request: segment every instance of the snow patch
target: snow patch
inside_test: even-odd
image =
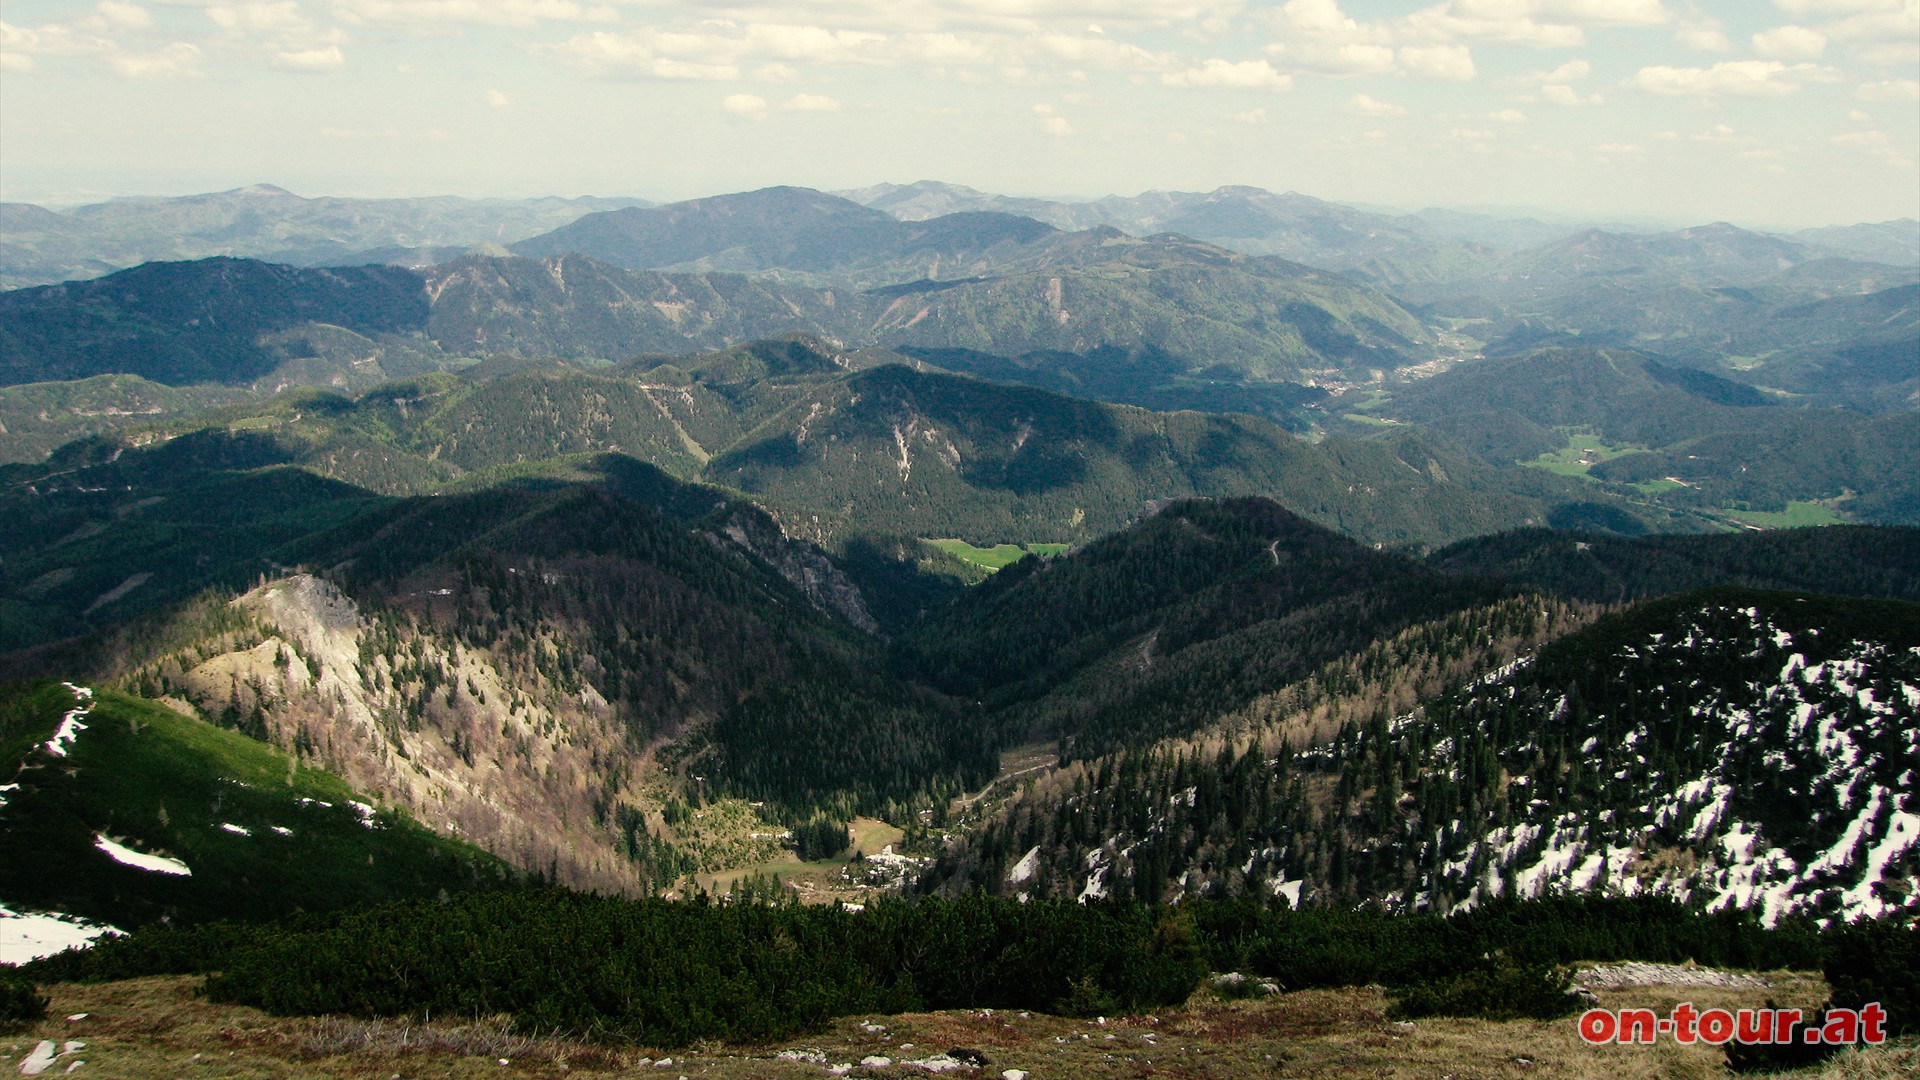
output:
[[[119,863],[139,869],[179,876],[191,876],[191,870],[185,863],[173,858],[137,852],[114,841],[103,834],[96,833],[95,847]]]
[[[117,936],[124,933],[113,926],[90,922],[73,916],[53,913],[16,912],[0,905],[0,964],[22,964],[76,947],[86,947],[102,936]]]
[[[1039,847],[1036,845],[1024,854],[1020,860],[1008,871],[1007,881],[1011,884],[1022,884],[1030,880],[1037,874],[1039,866]]]
[[[62,683],[79,700],[79,704],[64,715],[60,726],[53,738],[43,745],[45,749],[52,756],[66,758],[68,749],[77,741],[78,733],[88,727],[81,721],[91,710],[93,693],[91,689],[70,683]]]

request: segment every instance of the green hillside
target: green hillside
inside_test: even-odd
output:
[[[1641,447],[1664,446],[1705,435],[1773,428],[1787,424],[1796,410],[1769,407],[1773,403],[1747,386],[1664,364],[1655,356],[1630,349],[1574,346],[1547,348],[1466,364],[1428,380],[1393,390],[1391,402],[1377,412],[1445,432],[1495,461],[1526,461],[1560,448],[1565,438],[1548,429],[1588,429],[1618,444]]]
[[[374,807],[338,778],[242,735],[178,713],[164,705],[108,691],[81,694],[48,679],[0,689],[0,768],[13,784],[0,811],[0,899],[15,908],[59,911],[127,929],[159,922],[256,921],[302,911],[328,911],[398,900],[512,886],[518,879],[502,862],[465,844],[435,836],[403,813]],[[150,856],[149,869],[126,864],[137,855]]]
[[[947,375],[883,366],[824,384],[708,463],[703,476],[796,513],[830,513],[840,520],[903,535],[962,537],[972,542],[1021,542],[1038,536],[1073,542],[1106,533],[1137,519],[1154,501],[1191,496],[1268,495],[1306,517],[1360,538],[1387,543],[1429,543],[1548,520],[1593,499],[1611,504],[1615,519],[1637,529],[1637,506],[1560,477],[1498,472],[1468,455],[1408,433],[1392,439],[1303,441],[1273,423],[1246,416],[1150,412]],[[821,529],[842,528],[824,517]]]
[[[1920,423],[1912,411],[1874,416],[1843,408],[1798,407],[1727,377],[1662,361],[1650,354],[1620,347],[1546,347],[1510,357],[1489,357],[1394,391],[1377,413],[1446,433],[1492,461],[1518,462],[1608,482],[1616,493],[1636,491],[1675,509],[1781,511],[1792,501],[1826,501],[1850,520],[1912,524],[1920,504],[1910,467]]]
[[[1595,477],[1624,484],[1644,484],[1673,477],[1687,486],[1664,496],[1671,502],[1704,506],[1728,506],[1738,510],[1781,511],[1794,501],[1829,501],[1834,508],[1858,520],[1895,524],[1920,524],[1920,472],[1911,467],[1920,448],[1920,413],[1904,412],[1868,418],[1845,412],[1827,414],[1807,412],[1791,416],[1788,423],[1758,431],[1712,435],[1621,457],[1593,468]]]
[[[103,374],[131,374],[170,385],[248,382],[293,358],[267,340],[270,335],[316,322],[364,334],[402,334],[425,327],[430,304],[416,273],[388,267],[307,270],[242,259],[216,258],[198,262],[152,263],[96,280],[0,292],[0,383],[11,384],[85,378]]]
[[[241,397],[245,392],[214,386],[172,387],[133,375],[102,375],[84,379],[19,384],[0,388],[0,464],[43,462],[57,447],[83,437],[136,425],[145,426],[207,411]]]
[[[263,440],[187,436],[147,455],[126,455],[121,461],[72,474],[78,481],[65,489],[41,491],[23,483],[0,488],[0,548],[5,562],[0,568],[0,650],[44,643],[180,602],[211,586],[237,588],[276,567],[280,549],[302,537],[362,514],[386,500],[372,493],[301,469],[275,465],[279,451]]]

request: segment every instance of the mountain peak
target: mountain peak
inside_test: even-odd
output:
[[[222,194],[242,197],[301,198],[290,191],[272,184],[264,183],[258,183],[229,191]]]

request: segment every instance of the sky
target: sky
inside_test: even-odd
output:
[[[1384,208],[1510,208],[1583,219],[1792,228],[1920,216],[1920,0],[651,0],[8,0],[0,14],[0,198],[62,206],[125,195],[180,195],[270,182],[304,195],[513,197],[588,194],[673,200],[788,183],[832,190],[934,178],[1003,194],[1082,197],[1243,184]]]

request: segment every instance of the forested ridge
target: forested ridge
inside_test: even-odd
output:
[[[1004,715],[1009,739],[1060,739],[1072,758],[1183,735],[1265,692],[1298,681],[1334,658],[1361,651],[1371,642],[1450,612],[1494,602],[1508,591],[1497,583],[1436,575],[1409,558],[1374,551],[1312,524],[1265,499],[1176,502],[1133,529],[1089,545],[1054,565],[1032,556],[995,575],[901,640],[910,670],[951,693],[980,699]]]
[[[1291,904],[1377,901],[1405,909],[1448,910],[1508,894],[1672,892],[1715,907],[1752,908],[1771,921],[1798,914],[1837,919],[1912,910],[1916,871],[1913,708],[1920,699],[1920,608],[1912,604],[1713,589],[1650,602],[1604,618],[1402,713],[1385,698],[1321,740],[1283,721],[1225,726],[1205,737],[1114,753],[1049,778],[1008,801],[944,854],[927,881],[937,889],[976,888],[1035,896],[1284,896]],[[1456,642],[1474,640],[1498,624],[1480,615]]]

